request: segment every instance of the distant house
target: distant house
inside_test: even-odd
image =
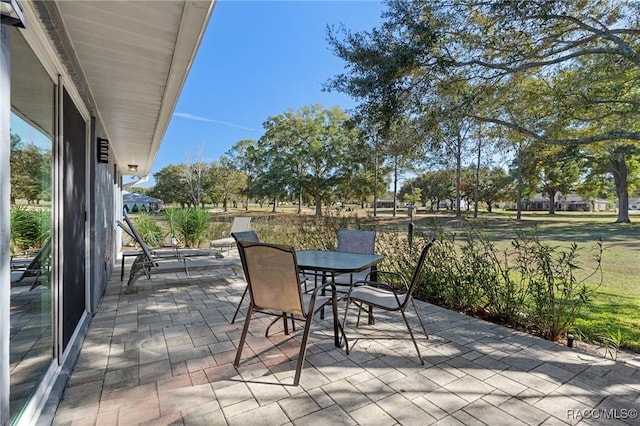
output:
[[[393,208],[394,206],[394,201],[392,200],[377,200],[376,205],[377,208]]]
[[[127,212],[138,211],[156,212],[164,209],[164,205],[163,201],[147,195],[135,193],[125,192],[123,190],[123,209],[127,210]]]
[[[635,211],[640,210],[640,198],[630,198],[629,201],[629,210],[631,210]]]
[[[608,210],[608,204],[607,200],[596,199],[586,200],[576,194],[569,194],[565,195],[559,192],[557,192],[555,198],[554,203],[556,211],[604,211]],[[542,194],[538,193],[524,202],[524,209],[530,211],[545,211],[549,210],[550,199]]]

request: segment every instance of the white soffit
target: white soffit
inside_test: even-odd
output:
[[[96,105],[98,115],[103,124],[120,170],[124,174],[147,175],[150,171],[213,9],[214,0],[114,1],[57,1],[58,9]],[[127,171],[127,164],[138,164],[137,172]]]

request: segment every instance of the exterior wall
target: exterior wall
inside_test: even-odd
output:
[[[91,208],[90,217],[90,249],[91,283],[89,295],[89,312],[95,313],[104,293],[108,279],[112,272],[115,261],[113,257],[114,234],[114,197],[113,189],[114,175],[114,168],[110,157],[110,163],[97,163],[96,143],[91,143],[92,150],[90,154],[91,163],[90,178],[90,203]],[[93,117],[91,125],[92,130],[90,140],[95,141],[97,137],[105,137],[98,134],[96,119]]]

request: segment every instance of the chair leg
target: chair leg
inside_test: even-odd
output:
[[[417,343],[408,321],[405,314],[404,310],[400,310],[401,313],[412,340],[413,342],[419,357],[422,366],[423,364],[424,366],[424,361],[422,357]]]
[[[294,379],[293,385],[298,386],[305,358],[306,352],[306,347],[307,343],[313,316],[313,310],[311,308],[305,322],[305,327],[300,348],[299,358],[297,364]]]
[[[348,356],[349,354],[349,349],[347,337],[343,327],[339,321],[338,310],[337,297],[334,291],[334,296],[332,299],[332,305],[334,326],[335,346],[340,348],[342,345],[342,338],[344,338],[345,346],[345,351]],[[345,319],[346,322],[346,316]]]
[[[351,302],[351,301],[347,296],[346,304],[344,312],[344,318],[342,324],[343,328],[346,329],[347,323],[347,316],[348,312]]]
[[[417,316],[424,333],[427,339],[429,339],[429,336],[427,332],[418,310],[412,297],[411,300],[411,301]]]
[[[233,365],[236,367],[238,367],[241,356],[242,351],[245,341],[249,326],[250,321],[254,306],[251,300],[248,312],[247,312],[242,333],[240,339],[235,359]]]
[[[332,292],[332,301],[331,299],[332,305],[333,323],[334,333],[335,345],[336,347],[340,347],[340,340],[338,332],[338,324],[339,326],[337,303],[337,298],[335,288]]]
[[[361,314],[364,309],[364,304],[360,303],[355,303],[358,307],[358,313],[356,325],[356,328],[359,327],[360,317],[361,319]],[[368,312],[369,310],[368,317],[368,325],[373,325],[374,323],[372,320],[372,308],[369,304]]]
[[[238,314],[243,301],[248,291],[248,285],[247,285],[244,290],[243,295],[242,293],[241,299],[238,304],[236,310],[232,319],[231,323],[232,325],[235,321]]]

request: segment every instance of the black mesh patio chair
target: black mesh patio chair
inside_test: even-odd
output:
[[[433,238],[423,249],[410,281],[400,274],[394,272],[376,271],[377,278],[375,281],[367,280],[353,283],[350,287],[346,299],[347,303],[345,309],[343,325],[346,329],[347,316],[349,308],[352,303],[359,307],[358,319],[355,327],[359,326],[360,313],[365,306],[377,308],[392,312],[400,312],[422,364],[424,364],[419,348],[405,312],[408,305],[412,304],[425,336],[429,338],[413,298],[413,294],[417,286],[422,268],[429,250],[435,242]],[[383,280],[386,277],[390,279]]]
[[[337,252],[344,252],[368,254],[373,254],[375,251],[375,246],[376,230],[354,230],[340,229],[337,233],[338,240],[337,247]],[[334,276],[334,283],[338,286],[349,286],[355,281],[363,281],[375,268],[351,274],[339,274]]]

